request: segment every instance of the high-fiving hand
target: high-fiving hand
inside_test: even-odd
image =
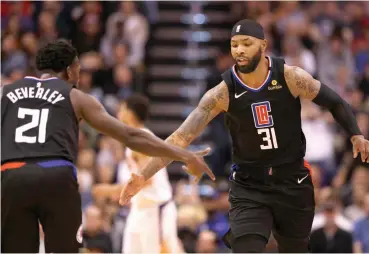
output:
[[[187,171],[187,172],[195,177],[195,182],[199,181],[204,173],[208,174],[212,180],[215,180],[215,177],[213,173],[207,165],[203,158],[206,155],[210,152],[211,148],[206,148],[205,150],[197,151],[199,152],[194,152],[194,156],[186,162],[186,166],[183,166],[183,169]],[[145,177],[138,173],[132,173],[129,181],[123,187],[120,194],[119,203],[120,205],[124,205],[128,203],[132,197],[138,193],[145,185]]]
[[[351,141],[353,145],[353,157],[356,158],[360,152],[362,162],[365,162],[369,163],[369,141],[364,138],[364,136],[360,135],[356,135],[358,136],[353,136],[351,139]]]

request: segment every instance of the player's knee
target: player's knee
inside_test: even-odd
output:
[[[266,238],[260,235],[254,234],[247,234],[239,237],[234,238],[231,244],[233,254],[234,253],[261,253],[263,252],[268,241]]]
[[[280,253],[308,253],[309,251],[309,247],[308,249],[309,243],[309,237],[303,238],[296,238],[284,237],[279,235],[275,235],[275,238],[278,244],[278,249]]]

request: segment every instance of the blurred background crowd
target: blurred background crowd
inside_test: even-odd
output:
[[[229,37],[232,25],[242,18],[257,19],[264,27],[268,42],[268,55],[284,57],[287,64],[301,67],[333,89],[351,104],[362,132],[369,139],[369,2],[182,2],[173,3],[165,2],[35,2],[27,1],[7,2],[1,1],[1,85],[6,85],[26,75],[37,76],[34,61],[37,48],[60,37],[70,39],[80,54],[81,68],[80,89],[93,95],[104,104],[110,114],[115,115],[120,101],[135,93],[143,93],[156,102],[161,101],[162,95],[171,90],[170,84],[177,82],[167,78],[168,86],[155,88],[150,82],[160,70],[149,71],[155,63],[155,54],[164,56],[172,52],[179,63],[185,57],[173,51],[171,41],[163,43],[164,49],[153,47],[153,43],[157,43],[163,24],[171,23],[183,30],[179,36],[189,44],[176,43],[181,47],[197,48],[195,44],[213,46],[210,51],[206,51],[210,63],[197,58],[195,73],[190,73],[202,86],[195,92],[183,85],[175,100],[185,97],[190,106],[179,107],[182,121],[202,93],[219,83],[221,73],[233,64],[230,54]],[[311,252],[369,252],[369,166],[352,157],[351,143],[329,113],[309,102],[302,101],[303,130],[307,139],[306,159],[312,166],[312,174],[316,196],[316,211],[311,238]],[[229,136],[219,115],[208,127],[206,136],[199,139],[195,144],[211,144],[214,152],[207,159],[219,179],[214,183],[206,179],[198,185],[190,185],[187,175],[169,166],[169,173],[178,210],[178,236],[186,252],[216,253],[228,251],[219,239],[228,229],[228,177],[231,154],[231,149]],[[119,207],[115,200],[98,200],[92,195],[94,186],[99,183],[118,183],[126,179],[124,146],[110,138],[98,134],[82,123],[80,134],[79,153],[77,165],[79,183],[83,206],[85,248],[100,252],[121,252],[122,236],[129,207]],[[209,31],[218,27],[228,31],[219,43],[213,43],[214,35]],[[212,12],[214,19],[223,15],[222,25],[208,26],[207,12]],[[275,242],[272,237],[265,252],[276,252]],[[171,117],[172,106],[162,110],[164,120]],[[186,54],[188,66],[194,66],[190,53]],[[185,33],[189,27],[205,33]],[[157,132],[153,123],[153,132],[165,139],[167,135]],[[203,76],[202,65],[209,67]],[[174,13],[182,12],[173,19],[170,10]],[[169,135],[175,128],[168,124]]]

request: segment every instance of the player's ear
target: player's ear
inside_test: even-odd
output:
[[[72,71],[70,66],[68,66],[66,70],[66,73],[67,77],[65,77],[69,80],[72,75]]]
[[[265,39],[261,41],[261,48],[262,52],[265,52],[267,47],[267,39],[266,41]]]

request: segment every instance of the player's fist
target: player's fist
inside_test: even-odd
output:
[[[351,138],[352,145],[353,143],[353,157],[356,158],[360,152],[362,162],[365,162],[369,163],[369,141],[364,138],[364,136],[360,135],[356,135]]]

